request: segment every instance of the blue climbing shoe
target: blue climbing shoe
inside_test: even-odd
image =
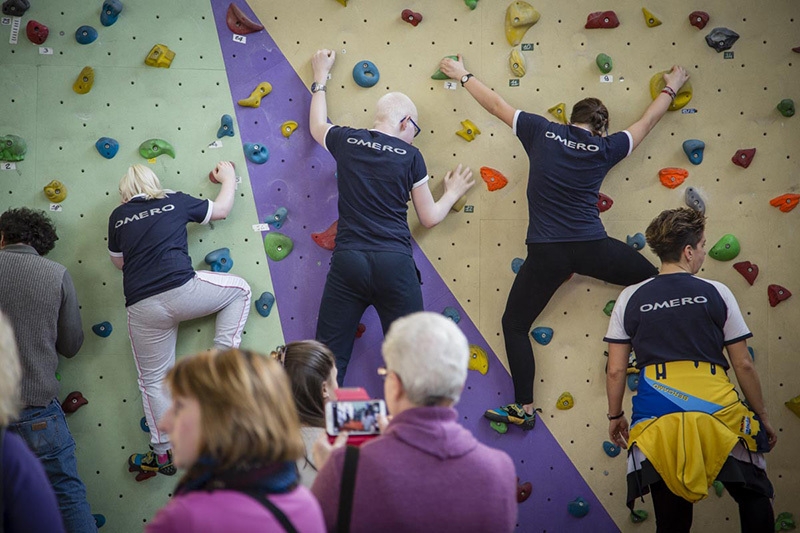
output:
[[[528,431],[533,429],[535,424],[535,413],[529,416],[524,410],[521,404],[513,403],[502,407],[485,411],[484,417],[492,421],[518,425],[524,430]]]
[[[158,473],[170,476],[176,474],[177,470],[173,462],[172,450],[167,451],[168,460],[164,463],[159,463],[156,455],[154,451],[150,451],[144,454],[134,454],[130,456],[128,461],[131,471],[151,472]]]

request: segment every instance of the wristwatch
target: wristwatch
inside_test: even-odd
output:
[[[463,76],[462,76],[460,80],[462,87],[463,87],[468,80],[473,77],[474,77],[473,74],[469,73],[468,73]]]
[[[321,91],[326,91],[326,85],[321,84],[316,82],[313,82],[310,89],[312,94]]]

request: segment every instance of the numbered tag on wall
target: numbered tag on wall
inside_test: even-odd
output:
[[[48,47],[39,47],[39,54],[42,55],[53,55],[53,49]]]
[[[613,81],[613,75],[608,74],[604,74],[600,76],[600,82],[603,83],[612,83]]]
[[[242,44],[246,44],[246,36],[237,34],[233,34],[232,39],[235,42]]]
[[[62,205],[54,203],[50,203],[49,210],[52,212],[59,212],[63,211],[63,209]]]
[[[3,162],[1,163],[0,164],[0,169],[5,170],[16,170],[16,164],[13,162]]]
[[[446,80],[443,85],[445,89],[453,90],[457,90],[457,86],[455,82],[454,81]]]

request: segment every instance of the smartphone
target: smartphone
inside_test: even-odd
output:
[[[379,416],[387,414],[384,400],[370,400],[337,401],[325,403],[326,425],[327,433],[332,436],[336,436],[342,431],[346,431],[351,435],[379,435],[378,420]]]

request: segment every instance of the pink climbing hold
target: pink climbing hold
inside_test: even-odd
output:
[[[84,397],[80,391],[73,391],[67,396],[62,404],[62,410],[66,413],[73,413],[77,410],[84,405],[88,404],[88,400]]]
[[[598,199],[597,206],[600,213],[602,213],[610,209],[614,203],[612,199],[608,196],[602,193],[598,193]]]
[[[709,16],[708,13],[701,11],[693,11],[689,16],[689,20],[691,25],[699,29],[703,29],[707,24],[709,20]]]
[[[750,149],[741,149],[736,152],[732,158],[732,162],[738,166],[745,168],[748,168],[752,161],[756,152],[756,148],[752,148]]]
[[[312,239],[321,247],[328,250],[333,250],[335,246],[335,240],[338,228],[338,218],[324,232],[311,234]]]
[[[422,20],[423,18],[421,14],[413,11],[409,9],[404,9],[401,14],[401,19],[416,27]]]
[[[752,287],[759,273],[759,269],[757,265],[753,264],[749,261],[744,261],[742,262],[738,262],[733,265],[733,268],[737,270],[747,281]]]
[[[768,294],[769,300],[771,307],[775,307],[781,302],[786,300],[792,296],[791,292],[787,289],[779,285],[775,284],[770,284],[768,287]]]
[[[594,12],[589,14],[585,26],[586,29],[609,29],[618,27],[620,23],[615,11],[604,11],[602,12]]]
[[[517,479],[518,486],[517,489],[517,499],[518,503],[522,503],[526,501],[530,496],[532,492],[532,484],[529,482],[519,483],[519,476]]]
[[[366,331],[366,327],[363,323],[359,323],[357,327],[357,329],[355,335],[356,338],[361,338]]]

